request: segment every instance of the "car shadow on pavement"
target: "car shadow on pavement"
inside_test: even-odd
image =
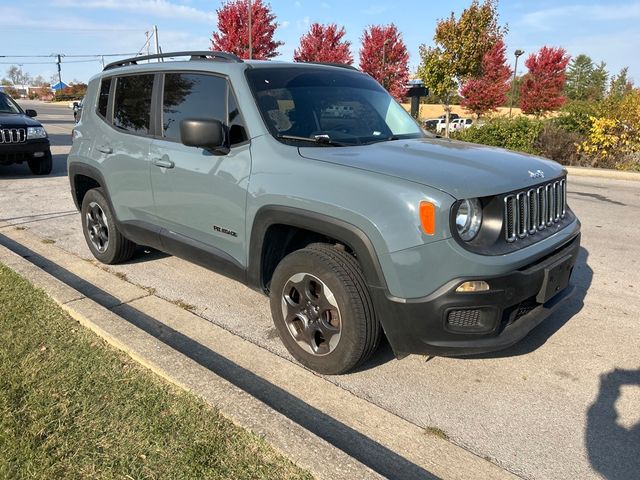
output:
[[[390,449],[307,403],[289,392],[248,370],[193,339],[170,327],[130,305],[122,304],[119,300],[97,286],[85,280],[48,259],[0,233],[0,244],[34,264],[51,275],[97,303],[107,308],[118,304],[117,310],[120,317],[234,385],[286,417],[329,443],[386,478],[393,480],[428,480],[440,478]]]
[[[600,385],[597,400],[588,408],[585,435],[585,443],[590,463],[593,468],[605,478],[609,480],[624,480],[640,477],[640,421],[629,428],[619,424],[619,417],[616,408],[616,402],[621,395],[623,386],[632,386],[635,390],[640,389],[640,370],[629,370],[616,369],[600,376]],[[640,406],[636,403],[635,408],[636,414]]]
[[[481,354],[454,357],[461,360],[468,359],[501,358],[525,355],[534,351],[543,345],[573,317],[583,309],[585,296],[591,285],[593,278],[593,271],[588,264],[589,252],[582,246],[571,277],[571,283],[575,289],[574,294],[565,300],[564,305],[559,306],[555,312],[536,327],[524,338],[513,346],[503,350]]]

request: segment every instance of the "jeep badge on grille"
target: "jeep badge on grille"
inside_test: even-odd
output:
[[[534,172],[529,170],[528,172],[530,177],[530,178],[534,179],[539,178],[544,178],[544,172],[541,170],[537,170]]]

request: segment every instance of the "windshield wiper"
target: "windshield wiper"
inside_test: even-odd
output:
[[[307,142],[324,145],[339,146],[348,146],[348,144],[343,143],[332,140],[328,135],[316,135],[313,137],[307,137],[279,134],[276,138],[284,140],[302,141]]]

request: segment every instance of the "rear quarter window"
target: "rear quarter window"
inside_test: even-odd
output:
[[[98,103],[97,110],[98,114],[104,118],[106,118],[108,105],[109,95],[111,83],[111,78],[102,79],[98,96]]]

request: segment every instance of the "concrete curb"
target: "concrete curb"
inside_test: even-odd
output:
[[[320,479],[389,478],[514,478],[509,472],[444,439],[425,434],[424,430],[338,387],[330,382],[171,303],[53,245],[44,244],[25,231],[5,229],[0,236],[0,261],[19,273],[46,292],[74,318],[140,363],[172,383],[201,397],[237,424],[262,436],[278,451]]]
[[[569,175],[574,176],[599,177],[600,178],[614,179],[632,181],[640,181],[640,173],[636,172],[630,172],[607,169],[601,169],[585,167],[565,167],[567,170]]]

